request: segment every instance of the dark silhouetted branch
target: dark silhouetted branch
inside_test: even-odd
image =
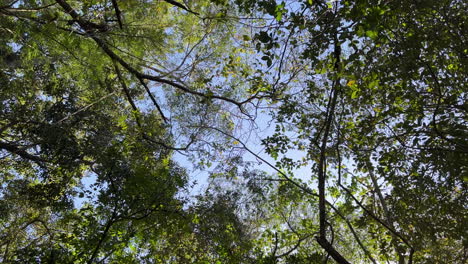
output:
[[[27,150],[22,149],[16,145],[0,141],[0,149],[3,149],[9,152],[17,155],[23,158],[24,159],[30,160],[39,163],[48,162],[48,161],[42,158],[31,154],[26,151]]]
[[[193,11],[189,9],[189,8],[178,2],[173,0],[162,0],[172,5],[182,9],[188,12],[198,16],[200,14],[198,13]]]
[[[337,251],[335,249],[326,239],[319,236],[317,236],[316,239],[317,241],[320,245],[337,263],[342,264],[350,264],[350,262],[349,262]]]
[[[121,12],[118,5],[117,0],[112,0],[112,4],[114,8],[115,13],[117,20],[118,23],[121,30],[123,27],[123,25],[121,17]]]

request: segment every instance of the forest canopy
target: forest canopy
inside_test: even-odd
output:
[[[2,263],[397,263],[467,263],[468,255],[468,2],[460,0],[405,1],[401,0],[301,0],[0,0],[0,259]]]

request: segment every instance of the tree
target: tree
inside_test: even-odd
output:
[[[0,149],[2,154],[1,257],[4,263],[27,263],[38,262],[61,263],[75,262],[79,263],[112,262],[137,263],[141,261],[168,261],[191,262],[195,257],[209,262],[217,257],[210,255],[212,244],[191,243],[200,239],[193,222],[198,212],[185,209],[186,200],[181,196],[188,185],[187,173],[171,159],[173,151],[186,149],[203,138],[201,129],[176,129],[177,118],[183,121],[182,110],[207,112],[233,106],[241,111],[242,103],[235,101],[236,91],[224,87],[208,90],[203,68],[217,62],[228,38],[220,35],[220,30],[230,26],[218,17],[210,18],[219,8],[200,1],[191,8],[174,1],[10,1],[0,5],[1,73],[1,128]],[[96,179],[89,188],[83,185],[83,179],[87,176]],[[200,117],[194,124],[213,122],[217,119]],[[185,238],[187,248],[174,249]],[[176,103],[170,104],[176,96],[181,99]],[[167,107],[163,107],[164,101],[169,102]]]
[[[337,263],[397,262],[402,263],[465,263],[467,258],[466,223],[468,144],[466,93],[467,52],[464,31],[468,10],[465,2],[453,0],[416,2],[359,0],[353,1],[268,0],[204,1],[119,1],[113,0],[81,1],[67,0],[45,1],[12,0],[0,4],[0,87],[0,152],[1,156],[0,249],[3,263],[49,262],[54,263],[319,263],[333,259]],[[184,154],[198,169],[210,171],[209,188],[194,198],[188,191],[192,175],[173,159],[174,152]],[[274,131],[261,140],[273,163],[253,147],[248,135],[263,129],[269,114]],[[272,169],[264,173],[244,157],[246,153]],[[296,172],[311,172],[307,180],[300,180]]]
[[[466,182],[467,145],[466,140],[466,51],[462,48],[465,41],[461,30],[464,24],[466,4],[458,1],[427,2],[412,5],[402,1],[381,2],[367,1],[324,2],[320,1],[242,1],[241,8],[276,18],[257,34],[258,50],[264,54],[270,73],[276,69],[270,76],[273,92],[280,91],[279,96],[271,101],[279,108],[272,111],[276,124],[275,133],[263,141],[267,151],[277,162],[280,175],[293,182],[293,169],[303,166],[306,159],[312,166],[311,177],[317,181],[318,193],[310,192],[306,185],[293,183],[307,194],[318,197],[319,223],[318,243],[339,263],[347,263],[352,258],[349,251],[337,250],[329,241],[334,240],[330,219],[341,216],[340,210],[342,206],[350,223],[349,227],[363,254],[359,259],[366,258],[372,262],[398,259],[399,263],[424,262],[462,262],[466,260],[466,240],[463,236],[462,224],[466,216],[463,203],[467,201]],[[295,161],[287,155],[293,149],[304,152],[304,159]],[[358,239],[351,225],[369,232],[363,242]],[[335,209],[327,199],[333,199],[340,205]],[[439,255],[441,248],[450,253]]]

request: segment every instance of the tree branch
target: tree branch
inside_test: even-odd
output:
[[[138,78],[140,82],[145,89],[150,98],[153,103],[154,107],[155,106],[164,122],[167,123],[168,121],[168,120],[165,116],[161,108],[157,102],[156,99],[151,92],[148,86],[144,81],[142,78]]]
[[[114,223],[114,218],[116,215],[116,207],[115,207],[113,212],[107,223],[98,243],[95,248],[89,260],[88,259],[88,264],[89,264],[93,263],[104,241],[105,240],[110,229]]]
[[[320,236],[316,236],[317,243],[318,242],[321,246],[322,248],[326,250],[335,261],[340,264],[350,264],[339,252],[335,250],[333,246],[325,239],[327,238],[323,238]]]
[[[188,12],[198,16],[200,14],[198,13],[193,11],[189,9],[189,8],[178,2],[173,0],[162,0],[172,5],[182,9]]]
[[[128,71],[133,74],[138,78],[154,81],[160,83],[169,85],[186,93],[194,95],[208,99],[216,99],[228,102],[233,104],[240,108],[241,112],[245,113],[242,107],[243,103],[224,96],[208,94],[193,90],[179,83],[156,76],[148,74],[143,73],[133,67],[114,52],[110,49],[108,45],[101,39],[96,36],[94,30],[97,29],[102,32],[101,25],[93,25],[94,23],[85,20],[81,18],[75,10],[64,0],[55,0],[80,26],[87,34],[91,38],[95,41],[100,48],[113,60],[118,62],[121,65]],[[249,100],[243,101],[245,102]]]
[[[48,161],[40,157],[30,154],[25,150],[20,148],[16,145],[0,141],[0,149],[2,149],[6,150],[23,158],[29,160],[39,163],[48,162]]]
[[[117,0],[112,0],[112,4],[114,8],[115,14],[117,18],[117,21],[121,30],[123,27],[122,21],[121,18],[121,12],[118,5]]]

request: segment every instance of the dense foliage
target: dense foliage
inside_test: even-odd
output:
[[[465,263],[468,259],[468,125],[468,43],[466,39],[468,7],[464,0],[410,1],[237,0],[157,1],[127,0],[55,0],[0,0],[0,258],[3,263],[324,263]],[[200,172],[209,175],[205,188],[195,194],[193,186]]]

